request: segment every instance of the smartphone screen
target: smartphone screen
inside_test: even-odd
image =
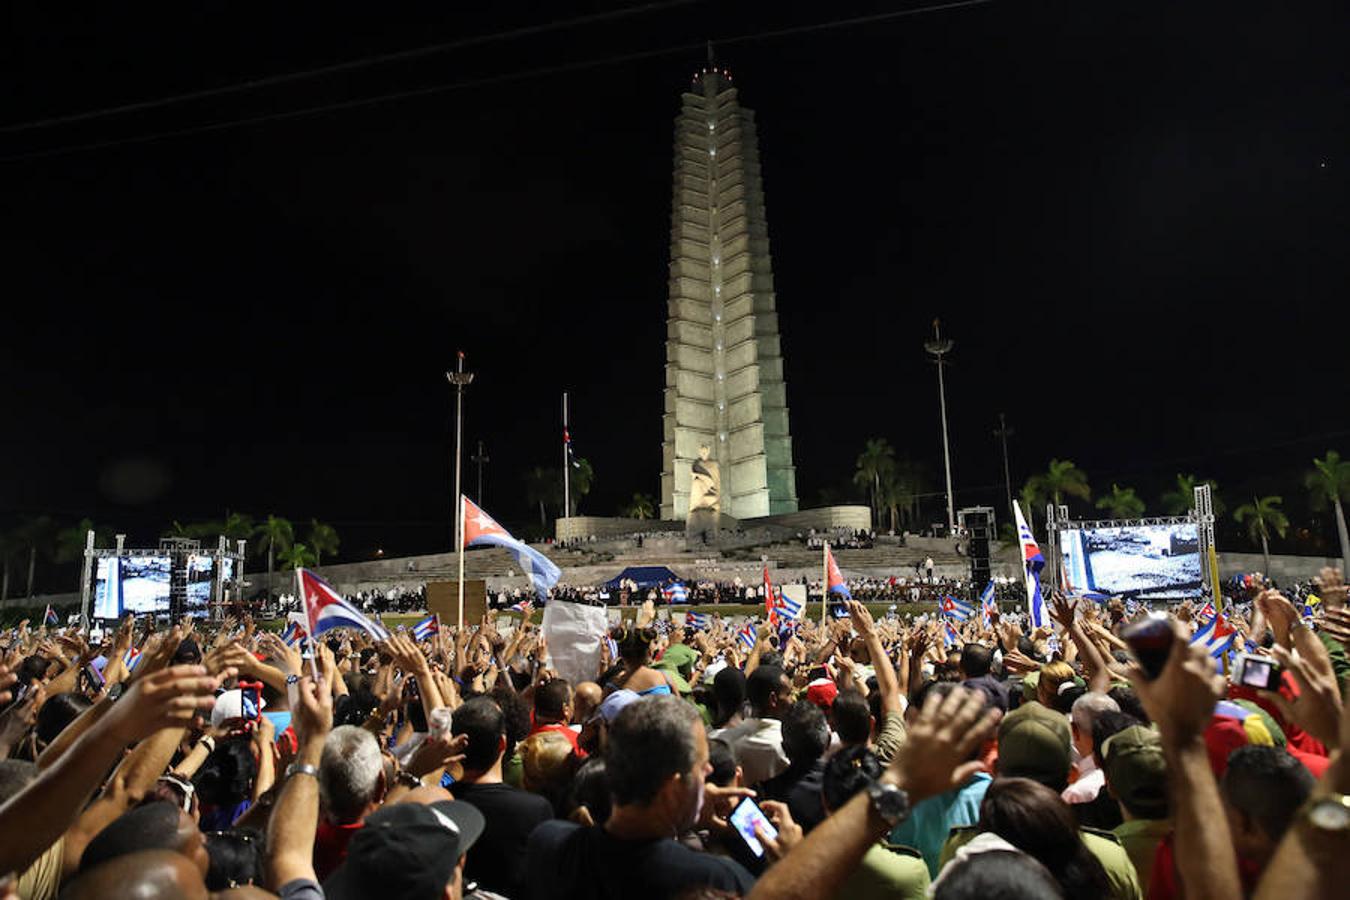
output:
[[[241,711],[245,720],[257,720],[260,715],[260,691],[257,685],[241,685]]]
[[[777,838],[778,832],[752,798],[747,797],[742,799],[730,816],[729,821],[739,834],[756,857],[763,857],[765,849],[755,834],[757,824],[762,832],[771,838]]]

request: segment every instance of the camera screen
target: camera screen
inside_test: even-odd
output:
[[[1241,684],[1260,688],[1264,688],[1268,685],[1272,665],[1267,661],[1249,657],[1244,660],[1241,680]]]

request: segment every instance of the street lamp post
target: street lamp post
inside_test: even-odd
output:
[[[1001,440],[1003,463],[1005,474],[1005,485],[1010,516],[1014,515],[1011,488],[1008,448],[1008,438],[1014,435],[1014,430],[1006,425],[1005,414],[1000,412],[999,417],[1000,427],[994,431],[994,435]]]
[[[458,618],[457,627],[463,629],[464,575],[463,519],[464,507],[461,489],[462,401],[464,388],[473,381],[473,373],[464,372],[464,351],[458,351],[456,371],[446,373],[447,380],[456,388],[455,460],[454,461],[454,498],[455,510],[454,545],[458,560]]]
[[[949,532],[953,532],[955,527],[953,490],[946,406],[945,399],[944,358],[954,347],[953,340],[941,338],[940,329],[940,320],[935,319],[933,323],[934,337],[924,344],[926,352],[933,356],[937,363],[945,472],[947,508]]]

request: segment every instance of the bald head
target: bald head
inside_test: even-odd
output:
[[[118,817],[93,838],[84,851],[80,864],[81,871],[101,865],[115,858],[149,849],[160,849],[176,851],[192,861],[204,878],[209,863],[201,833],[194,820],[175,805],[166,801],[154,801],[135,808]]]
[[[394,803],[419,803],[425,805],[441,802],[453,801],[454,797],[446,790],[438,785],[434,786],[423,786],[410,791],[394,801]]]
[[[600,686],[594,682],[584,681],[577,684],[574,690],[573,703],[573,722],[584,724],[603,700],[603,692]]]
[[[118,856],[86,871],[61,893],[62,900],[105,900],[111,896],[127,900],[207,900],[208,893],[200,870],[191,860],[179,853],[167,850],[148,850]]]

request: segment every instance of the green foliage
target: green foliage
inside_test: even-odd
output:
[[[292,570],[302,567],[318,566],[318,555],[303,543],[292,543],[279,552],[277,559],[283,570]]]
[[[1091,499],[1091,492],[1085,473],[1069,460],[1051,459],[1047,472],[1032,476],[1026,483],[1022,491],[1022,499],[1033,508],[1040,509],[1052,502],[1057,506],[1063,504],[1065,496],[1074,497],[1085,501]],[[1024,508],[1024,512],[1030,514],[1029,510]]]
[[[656,506],[654,499],[645,493],[634,493],[630,501],[623,509],[621,514],[626,517],[642,520],[655,518]]]
[[[1123,488],[1119,485],[1113,483],[1111,493],[1098,499],[1095,504],[1098,509],[1106,509],[1112,519],[1126,519],[1137,518],[1143,515],[1145,508],[1145,504],[1137,495],[1133,488]]]
[[[882,510],[882,482],[895,473],[895,459],[894,449],[885,438],[872,438],[867,440],[862,453],[857,457],[853,482],[866,491],[875,518],[879,518]]]
[[[595,479],[595,474],[592,466],[586,458],[577,458],[570,472],[569,479],[571,509],[568,515],[576,515],[579,508],[581,499],[591,492]]]
[[[1203,484],[1209,485],[1211,492],[1211,502],[1215,517],[1222,516],[1227,508],[1219,492],[1218,483],[1211,479],[1198,479],[1195,475],[1177,473],[1175,489],[1164,492],[1161,496],[1160,503],[1165,514],[1176,516],[1184,515],[1190,511],[1194,504],[1194,489]]]
[[[337,532],[332,526],[312,519],[307,536],[307,545],[313,550],[316,565],[321,564],[322,554],[336,555],[340,546],[340,540]]]
[[[1282,497],[1274,495],[1263,497],[1254,497],[1252,502],[1237,507],[1234,511],[1234,519],[1240,524],[1246,524],[1249,539],[1254,543],[1264,545],[1269,539],[1272,532],[1282,538],[1288,533],[1289,521],[1281,509]]]
[[[1338,502],[1350,502],[1350,460],[1343,460],[1338,451],[1328,450],[1324,458],[1312,460],[1314,468],[1305,472],[1304,483],[1310,493],[1310,502],[1314,510],[1324,510]]]

